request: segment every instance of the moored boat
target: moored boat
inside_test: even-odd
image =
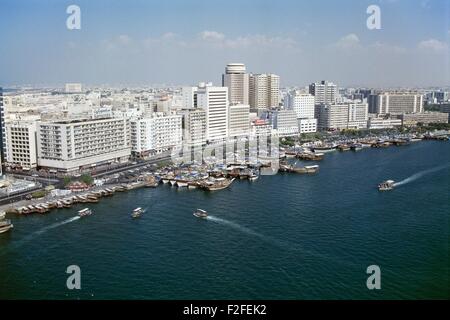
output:
[[[0,221],[0,233],[3,233],[8,231],[13,228],[13,225],[9,219],[5,219]]]

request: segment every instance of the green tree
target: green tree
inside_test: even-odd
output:
[[[83,174],[80,178],[81,181],[88,185],[92,185],[94,181],[94,180],[91,175],[87,174]]]

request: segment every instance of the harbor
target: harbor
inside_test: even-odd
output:
[[[279,159],[263,162],[251,163],[248,158],[241,159],[235,163],[223,164],[212,156],[202,163],[193,162],[177,165],[171,164],[158,168],[151,167],[137,173],[122,177],[127,183],[109,184],[99,187],[93,187],[86,191],[78,192],[73,192],[67,196],[55,197],[48,196],[43,199],[27,200],[3,206],[0,209],[9,214],[29,215],[34,214],[46,214],[55,209],[68,208],[81,203],[97,203],[103,198],[112,196],[116,194],[142,188],[155,188],[161,185],[167,185],[181,189],[193,190],[197,189],[209,192],[215,192],[227,189],[236,181],[246,180],[252,183],[260,178],[262,168],[276,166],[279,174],[316,174],[320,172],[320,164],[313,164],[325,161],[329,152],[337,152],[360,151],[367,148],[382,148],[407,146],[420,141],[448,141],[448,135],[443,134],[435,136],[429,135],[407,135],[388,137],[384,136],[378,137],[367,137],[358,139],[331,141],[321,141],[288,147],[284,146],[280,148]],[[307,166],[306,162],[313,162]],[[305,163],[299,166],[299,162]]]
[[[447,142],[425,141],[400,147],[366,148],[359,152],[332,152],[325,155],[317,175],[282,173],[270,176],[261,176],[254,182],[236,177],[229,188],[215,192],[161,183],[155,188],[143,187],[121,192],[117,189],[112,196],[104,196],[95,203],[77,203],[68,208],[54,208],[49,214],[7,215],[14,227],[0,236],[0,260],[2,264],[2,292],[10,298],[42,299],[43,291],[48,299],[113,299],[125,296],[135,299],[188,298],[193,295],[201,299],[229,298],[302,299],[331,298],[338,294],[343,297],[369,299],[373,293],[367,290],[360,280],[366,273],[363,267],[377,262],[386,269],[385,282],[390,284],[380,292],[381,298],[390,299],[400,296],[412,298],[446,298],[446,244],[448,239],[448,196],[447,191],[449,168],[423,175],[423,171],[447,164],[450,155]],[[70,263],[82,267],[84,286],[82,291],[68,291],[65,287],[65,270]],[[378,184],[389,179],[395,180],[396,185],[393,191],[381,192],[377,189]],[[78,218],[78,211],[87,208],[92,209],[93,215]],[[139,206],[146,212],[134,220],[130,215]],[[155,168],[155,172],[169,172],[178,166]],[[195,269],[207,264],[200,278]],[[207,212],[207,216],[201,214],[193,215],[198,208]],[[432,275],[440,274],[442,280],[436,283]],[[330,287],[327,283],[345,283],[343,287],[338,285]],[[315,165],[310,160],[297,165]],[[40,272],[29,272],[31,265]],[[114,186],[104,185],[94,191]],[[274,284],[267,288],[267,280]]]

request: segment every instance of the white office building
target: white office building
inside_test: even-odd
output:
[[[194,110],[183,111],[183,139],[184,143],[190,146],[200,146],[206,144],[206,111],[201,109],[194,109]]]
[[[230,105],[229,108],[229,129],[228,127],[230,137],[245,135],[249,135],[250,121],[250,106],[242,104],[237,104],[235,105]]]
[[[226,138],[228,135],[228,87],[213,87],[212,85],[201,83],[198,88],[197,95],[197,104],[198,108],[203,109],[206,113],[206,136],[208,141],[220,140]]]
[[[320,130],[339,129],[362,129],[367,128],[368,112],[368,107],[367,103],[342,103],[344,104],[320,105],[316,105],[316,117],[318,120],[318,127]]]
[[[309,86],[309,93],[315,97],[315,105],[324,104],[335,104],[338,97],[338,90],[337,85],[331,82],[325,81],[313,83]]]
[[[8,150],[7,157],[7,162],[11,164],[18,165],[25,169],[29,169],[36,168],[37,164],[37,154],[36,131],[36,122],[32,121],[22,121],[14,121],[6,123],[7,139],[7,146]]]
[[[44,167],[68,173],[75,173],[82,170],[91,169],[99,165],[108,164],[114,162],[127,162],[131,153],[129,120],[122,118],[112,118],[108,119],[99,119],[73,120],[49,122],[38,122],[37,127],[37,137],[38,165]]]
[[[317,119],[313,118],[305,118],[301,119],[298,119],[299,134],[300,133],[313,133],[317,132]]]
[[[299,132],[298,122],[295,110],[285,109],[280,110],[275,110],[266,112],[263,116],[263,119],[268,119],[277,133],[279,137],[298,136]]]
[[[369,96],[369,102],[370,104],[369,109],[370,113],[381,114],[395,114],[397,115],[405,113],[423,113],[423,95],[416,92],[385,92]]]
[[[150,155],[163,152],[168,151],[175,147],[180,146],[182,142],[182,115],[173,114],[167,115],[163,113],[154,113],[151,118],[130,119],[131,135],[131,150],[134,156],[144,158]]]
[[[246,68],[244,64],[240,63],[231,63],[226,66],[225,70],[225,74],[222,75],[222,86],[228,87],[229,91],[229,104],[238,104],[249,105],[249,74],[246,73]]]

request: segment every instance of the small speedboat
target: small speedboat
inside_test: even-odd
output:
[[[13,225],[9,219],[5,219],[7,220],[1,220],[0,223],[0,234],[8,231],[13,228]]]
[[[197,209],[193,214],[194,216],[198,218],[202,218],[204,219],[208,217],[208,215],[207,211],[201,209]]]
[[[84,208],[86,209],[83,209],[79,211],[78,212],[78,216],[81,217],[88,216],[92,214],[92,211],[88,208]]]
[[[139,208],[134,209],[132,213],[131,212],[131,217],[133,218],[137,218],[141,216],[144,211],[142,208],[138,207]]]
[[[394,189],[395,181],[391,180],[387,180],[379,184],[378,187],[379,191],[389,191]]]

